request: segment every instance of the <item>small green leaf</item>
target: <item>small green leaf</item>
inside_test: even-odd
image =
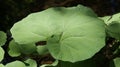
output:
[[[119,40],[120,40],[120,22],[115,21],[111,22],[107,27],[106,26],[107,30],[108,35]]]
[[[0,61],[2,61],[4,57],[4,53],[5,53],[3,49],[2,48],[1,46],[0,49]]]
[[[13,40],[12,40],[9,45],[9,49],[8,54],[13,57],[16,57],[21,55],[20,48],[19,50],[19,45]]]
[[[102,18],[107,25],[106,26],[106,31],[108,35],[109,36],[117,39],[120,40],[120,13],[118,13],[111,16],[107,16],[103,17]]]
[[[11,62],[5,65],[5,67],[26,67],[24,63],[20,61],[13,61],[15,62]]]
[[[37,46],[37,51],[39,55],[43,55],[49,53],[48,49],[47,49],[46,45],[44,46]]]
[[[26,61],[23,61],[29,65],[26,65],[26,67],[37,67],[37,65],[36,61],[31,59],[27,59]]]
[[[115,58],[112,62],[111,60],[110,67],[120,67],[120,58]]]
[[[4,67],[4,65],[2,64],[0,64],[0,67]]]
[[[19,48],[21,52],[21,53],[26,54],[30,54],[36,52],[37,47],[36,46],[36,45],[32,43],[30,44],[19,44]]]
[[[36,51],[36,49],[37,49],[35,44],[19,44],[17,43],[13,40],[12,40],[9,45],[9,49],[10,49],[8,53],[9,53],[10,56],[15,57],[22,55],[21,54],[21,53],[26,54],[30,54]]]
[[[4,32],[0,31],[0,46],[3,46],[5,44],[7,36],[6,35]]]

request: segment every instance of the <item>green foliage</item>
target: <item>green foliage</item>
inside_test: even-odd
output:
[[[108,37],[111,37],[116,39],[116,41],[117,39],[119,43],[120,37],[120,13],[116,13],[118,14],[115,14],[111,16],[107,16],[100,18],[103,19],[106,24],[106,32]],[[111,60],[110,67],[119,67],[120,65],[120,58],[115,58],[112,62]],[[114,54],[118,54],[119,56],[120,52],[119,54],[119,48],[120,46],[118,46],[118,47],[114,53]],[[116,45],[117,45],[117,44],[116,43]],[[116,51],[117,51],[117,52],[116,53]]]
[[[26,54],[31,54],[35,52],[36,50],[37,49],[35,44],[31,43],[32,44],[19,44],[19,48],[21,52],[21,53]]]
[[[120,65],[120,58],[116,58],[115,57],[114,62],[115,67],[119,67]]]
[[[17,60],[9,63],[5,65],[1,64],[0,63],[0,67],[37,67],[37,65],[36,61],[35,61],[31,59],[26,59],[28,60],[24,61],[24,63],[20,61]]]
[[[26,61],[23,61],[29,65],[26,65],[26,67],[37,67],[37,65],[36,61],[31,59],[27,59]]]
[[[0,49],[0,63],[2,61],[4,57],[4,53],[5,53],[3,49],[2,48],[1,46]]]
[[[4,65],[2,64],[0,64],[0,67],[4,67]]]
[[[120,40],[120,22],[114,21],[107,26],[107,31],[108,35],[119,40]]]
[[[35,43],[39,41],[47,41],[47,47],[50,52],[55,59],[59,59],[60,60],[73,62],[80,61],[87,59],[91,57],[101,49],[105,44],[105,33],[104,22],[97,18],[97,17],[92,10],[83,6],[79,5],[77,7],[73,7],[67,8],[62,7],[50,8],[41,12],[30,14],[29,16],[15,24],[11,29],[12,35],[16,42],[20,44]]]
[[[119,45],[120,35],[120,13],[116,14],[112,16],[107,16],[99,18],[96,15],[92,10],[88,8],[81,5],[76,6],[78,7],[56,7],[50,8],[40,12],[33,13],[29,15],[25,18],[17,23],[15,23],[11,30],[10,30],[12,34],[13,40],[10,41],[10,43],[8,41],[6,42],[7,37],[5,33],[1,31],[0,32],[0,47],[1,45],[0,49],[0,67],[38,67],[39,64],[40,66],[41,67],[88,67],[95,67],[97,66],[95,60],[97,59],[96,55],[97,56],[100,54],[95,55],[105,46],[105,43],[108,40],[104,38],[109,38],[111,37],[116,39],[111,43],[106,44],[107,46],[111,48],[110,50],[112,55],[112,59],[111,59],[111,55],[109,56],[111,61],[113,62],[110,63],[110,67],[119,67],[120,62],[120,58],[114,58],[119,56],[120,55],[119,48],[116,47],[116,49],[112,50],[114,47],[112,46],[116,46],[120,47]],[[4,55],[7,50],[8,50],[8,54],[12,57],[18,58],[14,60],[17,60],[12,62],[3,65],[6,58],[4,59]],[[46,56],[49,56],[49,52],[51,56],[44,63],[44,56],[46,60]],[[45,45],[41,44],[36,44],[39,42],[43,42],[41,41],[45,41],[47,42]],[[103,53],[103,54],[108,52],[109,55],[109,50],[104,52]],[[5,52],[2,47],[6,48]],[[8,42],[9,44],[8,48],[5,47],[8,45]],[[98,58],[100,59],[100,61],[104,59]],[[108,55],[105,55],[105,59],[106,57]],[[35,0],[31,0],[29,1],[33,1]],[[7,45],[3,45],[6,43]],[[52,57],[52,60],[48,60],[51,59]]]
[[[35,44],[19,44],[17,43],[13,40],[12,40],[9,45],[9,52],[8,52],[10,56],[14,57],[19,56],[22,54],[20,53],[26,54],[30,54],[36,51],[37,47],[36,48]]]
[[[111,62],[110,67],[119,67],[120,65],[120,58],[116,58],[112,61]]]
[[[3,46],[5,44],[7,36],[6,35],[4,32],[0,31],[0,46]]]
[[[15,61],[10,63],[9,63],[4,66],[6,67],[26,67],[24,63],[20,61]]]
[[[48,50],[46,46],[47,45],[43,46],[37,46],[37,51],[39,55],[44,55],[50,52]]]
[[[1,46],[5,45],[7,36],[6,35],[4,32],[0,31],[0,62],[4,59],[4,56],[5,52]],[[2,66],[4,65],[0,64],[0,67],[4,67]]]
[[[13,57],[20,56],[21,53],[19,47],[18,48],[19,45],[14,42],[16,41],[12,40],[9,45],[9,52],[8,50],[9,55]]]
[[[100,24],[103,25],[103,23],[99,20],[95,18],[97,17],[96,16],[91,10],[87,8],[82,6],[79,6],[77,7],[66,8],[62,7],[54,8],[50,8],[41,12],[31,14],[27,17],[17,23],[13,26],[11,30],[13,38],[14,38],[16,42],[26,44],[24,43],[29,43],[34,42],[46,40],[54,34],[60,35],[64,30],[68,30],[64,27],[72,25],[74,21],[75,23],[76,21],[76,25],[72,26],[71,28],[77,25],[78,24],[82,24],[80,23],[90,21],[89,17],[90,19],[91,17],[91,20],[91,21],[96,19],[96,20],[102,23]],[[88,19],[89,20],[84,20],[84,18]],[[73,21],[72,21],[68,19],[73,19]],[[76,19],[75,19],[72,17],[76,17]],[[94,23],[96,22],[90,22],[93,23]],[[78,15],[79,14],[81,15]]]
[[[106,16],[102,18],[105,22],[107,24],[106,27],[106,31],[108,35],[109,36],[117,39],[120,40],[120,13],[116,14],[115,14],[111,16]]]

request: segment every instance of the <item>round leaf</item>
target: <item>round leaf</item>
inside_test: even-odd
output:
[[[9,63],[4,66],[6,67],[26,67],[24,63],[20,61],[15,61],[10,63]]]
[[[5,53],[3,49],[2,48],[1,46],[0,49],[0,61],[2,61],[4,57],[4,53]]]
[[[106,31],[108,35],[109,36],[117,39],[120,40],[120,13],[116,14],[115,14],[111,16],[107,16],[103,17],[102,18],[107,25],[106,26]],[[106,22],[106,20],[107,20],[107,21]]]
[[[34,13],[25,18],[14,25],[11,30],[13,38],[16,39],[14,40],[20,44],[22,44],[35,43],[39,41],[47,41],[47,47],[52,56],[56,59],[73,62],[80,61],[87,59],[91,57],[101,49],[105,44],[105,29],[104,27],[105,25],[103,21],[97,18],[97,17],[92,10],[86,7],[80,5],[76,7],[68,7],[70,8],[60,7],[50,8],[41,12]]]
[[[36,61],[31,59],[27,59],[25,62],[25,63],[29,64],[25,66],[27,67],[37,67],[37,65]]]
[[[16,57],[21,55],[21,54],[18,44],[13,40],[12,40],[9,45],[9,49],[8,54],[13,57]]]
[[[114,21],[113,22],[109,24],[106,28],[107,28],[107,31],[108,35],[119,40],[120,40],[120,22]]]
[[[22,55],[21,54],[21,53],[26,54],[30,54],[36,51],[36,49],[37,49],[35,44],[19,44],[17,43],[13,40],[12,40],[9,45],[10,50],[8,51],[10,52],[8,52],[10,56],[15,57]]]
[[[95,17],[95,18],[91,16],[81,15],[75,15],[77,16],[65,17],[63,17],[68,19],[67,20],[65,19],[64,18],[64,22],[66,20],[66,22],[65,22],[63,26],[65,26],[61,29],[63,29],[61,33],[59,34],[53,34],[53,36],[52,37],[48,39],[47,44],[47,46],[50,52],[55,59],[57,59],[65,61],[69,61],[73,62],[80,61],[87,59],[91,57],[101,49],[105,44],[105,30],[103,21],[102,21]],[[70,15],[72,14],[71,12]]]
[[[33,13],[29,15],[25,18],[17,23],[15,23],[11,30],[12,36],[15,40],[15,42],[16,42],[20,44],[24,44],[33,42],[35,43],[39,41],[43,41],[47,40],[47,38],[52,36],[54,34],[59,34],[63,31],[62,28],[64,28],[64,25],[68,25],[69,24],[67,23],[72,24],[74,20],[74,22],[79,22],[82,20],[83,21],[81,22],[86,21],[90,21],[88,20],[83,20],[81,19],[86,17],[89,16],[96,17],[96,16],[92,10],[88,8],[81,5],[76,6],[78,7],[72,7],[68,8],[62,7],[50,8],[41,12]],[[79,18],[79,21],[74,19],[73,17]],[[74,26],[75,25],[71,26],[74,27]],[[79,16],[82,16],[82,18],[81,17]],[[72,19],[73,21],[71,22]],[[78,24],[78,23],[75,23],[77,24]],[[81,23],[79,23],[80,25]]]
[[[3,46],[5,44],[7,36],[6,35],[4,32],[0,31],[0,46]]]
[[[49,53],[49,52],[46,46],[37,46],[37,53],[38,51],[39,55],[43,55]]]
[[[4,65],[2,64],[0,64],[0,67],[4,67]]]
[[[37,47],[36,46],[35,44],[19,44],[19,48],[21,52],[21,53],[26,54],[30,54],[36,52]]]

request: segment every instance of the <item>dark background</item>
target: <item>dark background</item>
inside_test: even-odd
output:
[[[93,9],[97,14],[99,16],[111,15],[115,13],[120,12],[120,0],[0,0],[0,30],[6,31],[5,32],[11,28],[14,23],[20,20],[25,17],[29,14],[31,13],[40,11],[46,9],[50,7],[57,6],[63,6],[67,7],[71,6],[75,6],[79,4],[81,4],[89,7]]]

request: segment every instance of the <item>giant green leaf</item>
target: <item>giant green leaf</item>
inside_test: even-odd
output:
[[[13,61],[15,62],[11,62],[5,65],[5,67],[26,67],[24,63],[20,61]]]
[[[7,36],[6,35],[4,32],[0,31],[0,46],[3,46],[5,44]]]
[[[92,16],[92,18],[94,19],[96,18],[93,18],[94,17],[96,17],[96,15],[89,9],[83,6],[79,5],[80,6],[67,8],[62,7],[50,8],[41,12],[33,13],[27,16],[27,17],[15,24],[14,25],[11,30],[13,38],[14,38],[16,42],[21,43],[25,44],[23,43],[35,42],[43,40],[41,41],[43,41],[47,39],[47,38],[52,36],[54,34],[59,34],[66,29],[64,27],[71,25],[72,25],[72,27],[76,26],[71,24],[73,24],[73,22],[76,22],[76,24],[82,24],[78,22],[81,22],[90,21],[89,19],[87,20],[83,20],[83,18],[87,18],[85,19],[89,18],[89,15]],[[75,17],[77,18],[72,18]]]
[[[35,43],[39,41],[47,41],[47,45],[46,45],[52,56],[56,59],[57,59],[65,61],[69,61],[73,62],[80,61],[87,59],[91,57],[101,49],[105,44],[105,29],[104,27],[105,25],[102,20],[98,19],[96,15],[92,10],[88,8],[81,5],[76,6],[78,7],[68,7],[70,8],[60,7],[50,8],[46,10],[28,15],[27,17],[15,24],[14,25],[11,30],[12,34],[12,36],[15,40],[17,43],[22,44]]]
[[[0,49],[0,61],[2,61],[4,57],[4,53],[5,53],[3,49],[2,48],[1,46]]]

